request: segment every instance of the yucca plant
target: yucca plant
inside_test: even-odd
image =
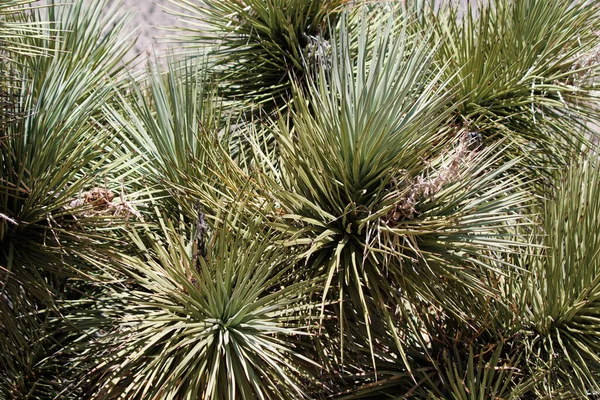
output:
[[[133,232],[132,241],[139,246],[140,256],[114,255],[108,265],[98,265],[123,277],[122,284],[107,286],[104,296],[79,301],[94,305],[68,317],[82,328],[107,318],[106,334],[91,338],[86,348],[97,348],[97,353],[86,354],[85,361],[96,360],[86,379],[96,383],[96,389],[89,393],[90,398],[111,398],[124,395],[128,398],[237,399],[307,398],[318,373],[318,365],[306,357],[298,337],[313,334],[316,320],[311,320],[315,306],[310,300],[311,293],[320,289],[319,281],[309,279],[293,283],[295,254],[276,245],[278,234],[270,232],[262,215],[245,216],[239,208],[219,216],[219,222],[207,237],[199,237],[198,232],[164,219],[161,235],[153,238],[151,248],[145,245],[146,240]],[[206,244],[206,252],[198,251],[199,240]],[[89,319],[91,313],[103,314],[103,318]]]
[[[43,52],[43,49],[37,48],[23,40],[25,38],[42,37],[41,26],[39,23],[32,21],[28,19],[25,6],[32,4],[36,0],[5,0],[0,5],[0,60],[4,61],[11,58],[10,55],[15,53],[25,55],[39,54]]]
[[[401,333],[395,329],[394,315],[410,312],[406,304],[416,299],[426,299],[432,304],[440,304],[460,316],[462,308],[451,298],[465,299],[478,292],[495,292],[482,282],[491,269],[485,259],[509,250],[516,243],[505,237],[520,218],[519,210],[526,200],[514,178],[506,175],[508,166],[497,167],[491,150],[480,152],[474,144],[449,127],[451,87],[438,84],[440,77],[431,75],[429,64],[435,54],[426,41],[408,35],[394,35],[398,22],[390,21],[375,31],[368,31],[365,23],[359,32],[349,32],[342,23],[332,51],[332,67],[323,69],[307,95],[297,90],[290,125],[283,117],[274,133],[279,148],[280,168],[264,174],[261,186],[279,208],[273,224],[289,234],[286,246],[305,246],[303,276],[321,276],[326,282],[322,295],[323,301],[336,300],[340,303],[333,306],[337,319],[330,334],[340,336],[337,344],[343,365],[345,348],[353,345],[369,347],[375,365],[376,342],[371,326],[376,318],[388,326],[405,364],[409,366]],[[347,43],[357,42],[357,52],[353,55]],[[273,164],[263,158],[263,166]],[[446,287],[460,288],[454,293]]]
[[[268,113],[282,108],[291,99],[293,81],[304,81],[307,74],[307,65],[327,61],[329,50],[329,26],[334,26],[338,14],[346,0],[275,0],[195,1],[185,0],[173,2],[185,10],[179,15],[198,27],[185,29],[190,33],[184,37],[191,50],[191,54],[204,46],[210,55],[224,95],[229,99],[254,104],[262,104]]]
[[[482,137],[483,143],[491,143],[498,138],[509,137],[514,141],[515,149],[511,154],[524,158],[523,168],[538,176],[546,169],[565,164],[581,145],[597,135],[593,127],[599,119],[595,78],[598,72],[597,54],[600,43],[597,33],[600,27],[600,16],[597,3],[580,1],[571,2],[538,0],[486,2],[464,6],[452,1],[435,4],[429,0],[408,2],[414,7],[420,29],[433,29],[432,44],[441,44],[435,60],[442,70],[442,82],[448,81],[456,90],[453,99],[457,106],[454,112],[455,123]]]
[[[545,379],[537,382],[536,396],[543,397],[559,394],[565,398],[583,398],[600,394],[600,354],[597,310],[600,297],[600,245],[598,233],[600,229],[600,174],[595,156],[591,158],[583,156],[573,162],[569,168],[559,175],[544,206],[539,236],[542,247],[530,247],[530,252],[519,259],[519,265],[527,271],[516,290],[519,315],[522,326],[528,366],[534,371],[539,370],[546,372]]]
[[[19,76],[20,83],[9,87],[9,93],[15,100],[16,113],[23,116],[7,126],[2,139],[2,171],[0,201],[3,218],[0,227],[0,239],[3,245],[2,264],[11,275],[22,269],[22,282],[42,282],[34,278],[39,268],[54,270],[60,267],[63,248],[81,243],[83,232],[78,227],[71,233],[68,227],[75,224],[65,221],[74,213],[67,208],[93,186],[95,181],[100,184],[112,174],[111,168],[120,169],[118,160],[113,160],[105,153],[111,134],[101,125],[102,105],[113,96],[113,84],[110,80],[127,48],[112,47],[120,42],[118,26],[105,37],[102,30],[108,21],[100,17],[102,3],[88,10],[79,5],[50,6],[47,10],[49,17],[62,20],[56,27],[57,33],[51,38],[31,40],[36,47],[50,49],[54,53],[43,56],[25,58]],[[88,207],[107,206],[90,200]],[[68,48],[74,48],[79,44],[77,55],[70,53]],[[80,218],[75,225],[82,227],[86,218]]]
[[[47,309],[36,309],[32,311],[30,307],[41,307],[41,305],[30,300],[12,297],[2,297],[0,304],[0,349],[2,353],[0,363],[2,370],[0,374],[0,399],[51,399],[55,398],[70,399],[81,399],[82,393],[74,387],[79,370],[75,367],[73,357],[64,349],[80,336],[70,327],[66,327],[60,315]],[[77,292],[76,288],[70,287],[70,293]]]
[[[29,398],[50,397],[49,386],[55,389],[54,395],[60,392],[56,369],[46,368],[42,360],[61,348],[60,339],[51,333],[54,328],[44,331],[55,311],[55,299],[71,286],[65,284],[65,278],[79,275],[81,264],[75,257],[74,250],[86,248],[89,253],[107,239],[95,230],[114,218],[117,207],[112,202],[114,195],[106,186],[108,182],[119,184],[122,160],[116,159],[107,150],[112,135],[102,124],[103,107],[113,96],[115,78],[122,67],[121,60],[128,47],[119,34],[126,21],[102,16],[102,10],[107,2],[99,2],[88,9],[81,4],[48,4],[43,12],[33,11],[22,18],[41,30],[35,35],[24,35],[15,40],[15,45],[23,45],[24,52],[14,51],[3,67],[10,72],[9,80],[3,81],[3,88],[10,99],[13,118],[3,121],[0,138],[0,295],[4,306],[0,309],[2,353],[0,357],[0,373],[6,396]],[[30,54],[29,48],[37,49],[44,54]],[[114,29],[105,33],[104,28],[110,24]],[[103,186],[102,190],[93,191],[93,186]]]
[[[366,398],[379,395],[408,393],[415,397],[468,399],[473,398],[593,398],[598,392],[598,348],[595,314],[598,278],[597,263],[599,247],[597,242],[598,216],[598,178],[597,160],[582,155],[564,173],[559,174],[542,209],[540,229],[531,232],[532,238],[527,250],[505,258],[520,268],[496,279],[502,300],[491,298],[472,298],[471,311],[457,319],[431,308],[414,308],[412,315],[427,346],[410,348],[422,354],[411,352],[414,373],[412,378],[405,367],[389,356],[378,358],[379,382],[363,376],[365,383],[346,398]]]
[[[92,5],[49,2],[44,12],[23,9],[27,1],[9,0],[0,4],[0,86],[4,100],[0,113],[0,398],[130,399],[381,398],[477,399],[592,398],[600,393],[600,347],[598,340],[600,174],[590,125],[599,121],[596,102],[598,6],[590,2],[504,0],[461,10],[457,4],[422,0],[400,3],[293,0],[182,1],[184,17],[199,24],[186,39],[192,52],[126,75],[121,60],[128,48],[120,33],[126,20],[108,18],[108,0]],[[135,195],[147,205],[138,212],[129,201]]]
[[[22,55],[40,54],[41,50],[26,43],[25,38],[30,38],[41,35],[41,26],[28,20],[25,10],[25,6],[34,0],[13,0],[0,3],[0,103],[1,107],[0,114],[0,129],[4,129],[4,127],[20,116],[16,112],[16,100],[12,92],[11,87],[17,84],[19,79],[15,76],[15,71],[11,70],[13,64],[9,61],[14,61],[15,54]]]
[[[376,399],[387,398],[410,399],[414,398],[471,400],[482,399],[517,399],[530,398],[535,380],[523,373],[526,371],[523,362],[525,356],[518,354],[519,348],[507,348],[507,344],[500,342],[490,344],[477,351],[469,344],[466,349],[449,346],[439,359],[428,367],[415,368],[412,375],[404,371],[393,372],[381,365],[383,378],[352,390],[350,394],[342,394],[339,399]]]
[[[400,353],[396,350],[393,335],[382,333],[378,335],[380,349],[376,355],[376,368],[372,369],[365,363],[346,372],[345,381],[354,383],[338,395],[344,399],[408,398],[455,399],[507,399],[531,398],[536,383],[545,377],[543,370],[533,372],[528,368],[522,332],[508,295],[509,281],[505,276],[495,275],[485,284],[504,293],[502,297],[473,293],[472,297],[462,296],[462,315],[454,315],[446,311],[443,306],[432,305],[427,299],[410,302],[410,312],[394,319],[405,343],[407,356],[410,361],[410,369],[402,362]],[[517,270],[512,270],[513,275],[518,275]]]
[[[120,133],[114,143],[115,153],[129,158],[128,171],[140,184],[140,188],[149,187],[155,192],[154,197],[166,207],[175,219],[182,210],[190,222],[197,217],[196,201],[189,201],[188,188],[193,186],[204,212],[209,216],[214,215],[221,201],[233,201],[239,188],[243,186],[246,176],[235,164],[228,162],[227,141],[228,134],[238,122],[237,114],[223,109],[222,102],[203,62],[177,61],[171,56],[166,70],[156,63],[149,63],[145,79],[130,82],[130,95],[124,94],[119,104],[114,105],[106,115],[113,130]]]
[[[535,380],[523,373],[523,353],[519,354],[519,347],[506,349],[507,345],[499,340],[498,344],[491,343],[476,353],[471,345],[466,349],[450,348],[443,354],[443,358],[440,364],[444,366],[440,375],[434,375],[428,382],[429,389],[427,395],[433,399],[445,399],[449,398],[465,400],[486,399],[519,399],[526,398]],[[420,392],[426,392],[421,388],[415,385],[415,391]]]
[[[110,165],[105,162],[111,158],[103,154],[111,135],[99,121],[102,116],[101,105],[113,97],[113,85],[110,79],[118,68],[126,47],[113,47],[121,41],[118,37],[119,25],[107,36],[102,36],[104,24],[110,22],[101,17],[101,4],[88,10],[79,5],[47,7],[48,16],[62,21],[55,27],[58,33],[51,37],[30,40],[39,48],[47,48],[54,53],[43,56],[24,58],[18,84],[9,86],[9,95],[16,99],[15,104],[16,112],[24,117],[5,127],[2,145],[2,211],[4,216],[0,231],[0,238],[9,250],[5,253],[6,261],[12,265],[15,250],[32,258],[36,252],[26,248],[30,245],[41,249],[61,246],[60,240],[46,240],[54,223],[70,213],[65,208],[87,188],[91,189],[94,179],[105,178]],[[78,54],[71,54],[68,49],[77,47]]]

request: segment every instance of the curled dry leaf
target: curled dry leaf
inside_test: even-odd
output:
[[[71,201],[67,209],[72,209],[80,207],[86,207],[76,214],[86,217],[110,215],[125,217],[127,219],[132,215],[139,219],[143,218],[127,199],[123,189],[121,191],[120,202],[114,202],[115,196],[113,192],[108,189],[99,187],[95,187],[85,193],[80,197]]]
[[[111,203],[114,198],[114,194],[110,190],[98,187],[96,187],[91,190],[85,194],[84,199],[84,203],[93,206],[95,210],[101,209],[105,209],[110,208]]]

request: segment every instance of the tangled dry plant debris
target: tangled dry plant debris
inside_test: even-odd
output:
[[[132,215],[141,220],[142,216],[133,206],[131,202],[127,200],[125,192],[122,187],[119,199],[121,202],[114,202],[115,196],[113,192],[106,188],[99,187],[95,187],[85,193],[75,200],[71,201],[67,209],[79,209],[73,216],[79,215],[83,217],[104,216],[112,215],[124,217],[127,221]]]
[[[579,57],[573,65],[573,69],[579,69],[584,70],[580,73],[580,77],[584,77],[588,76],[593,73],[589,68],[595,66],[600,62],[600,43],[592,49],[584,53],[579,55]],[[600,31],[594,33],[600,40]]]
[[[424,199],[431,199],[442,190],[444,186],[455,181],[460,175],[461,169],[471,161],[477,152],[481,144],[469,131],[460,137],[458,146],[446,155],[442,157],[441,167],[436,170],[429,170],[418,176],[411,181],[406,177],[396,184],[397,199],[395,205],[385,218],[385,223],[392,226],[400,221],[414,218],[418,213],[415,207],[418,203]],[[449,158],[449,161],[444,161],[444,158]]]

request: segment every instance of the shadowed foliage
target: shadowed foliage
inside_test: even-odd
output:
[[[79,276],[81,264],[74,256],[73,251],[87,249],[91,255],[105,240],[94,229],[114,217],[107,200],[99,199],[100,203],[82,197],[96,185],[104,185],[109,179],[119,183],[123,160],[115,159],[106,150],[114,134],[102,126],[102,107],[113,98],[114,86],[112,80],[123,67],[120,61],[128,49],[119,33],[126,21],[102,17],[103,1],[87,9],[81,5],[51,5],[44,9],[22,14],[24,34],[12,37],[12,43],[23,51],[10,51],[10,59],[4,60],[3,69],[10,75],[1,82],[10,105],[2,107],[11,114],[9,119],[4,118],[0,132],[0,272],[1,319],[0,394],[22,398],[51,398],[64,389],[54,375],[69,365],[45,364],[45,358],[61,348],[61,337],[54,337],[52,333],[57,327],[50,322],[55,302],[67,289],[65,278]],[[107,34],[102,31],[108,23],[114,28]]]
[[[184,1],[173,2],[186,10],[181,16],[200,25],[197,29],[190,29],[185,41],[196,47],[206,46],[219,77],[223,93],[226,97],[244,102],[249,101],[264,104],[268,112],[276,111],[278,107],[283,107],[291,98],[293,81],[305,79],[309,64],[325,60],[329,51],[329,25],[335,25],[336,16],[345,0],[263,0],[207,1]]]

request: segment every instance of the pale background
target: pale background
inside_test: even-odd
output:
[[[177,48],[177,44],[174,44],[172,39],[167,38],[176,34],[160,27],[177,26],[183,27],[190,26],[186,22],[177,17],[167,13],[163,8],[179,10],[177,6],[165,0],[112,0],[121,3],[124,11],[134,11],[135,13],[130,25],[134,32],[134,36],[137,36],[137,41],[130,55],[142,54],[146,52],[154,52],[158,55],[163,54],[167,48]]]
[[[141,54],[154,52],[158,56],[164,54],[166,49],[170,48],[176,51],[181,45],[176,43],[168,37],[178,34],[172,31],[170,32],[160,27],[190,27],[189,22],[184,21],[179,18],[164,11],[165,8],[180,11],[182,10],[177,6],[178,1],[158,0],[111,0],[110,4],[117,2],[121,6],[120,12],[134,12],[135,14],[130,24],[130,29],[134,30],[134,36],[138,38],[135,45],[130,52],[129,57]],[[463,7],[470,3],[475,4],[477,0],[435,0],[438,4],[442,2],[453,1],[458,1]],[[91,3],[97,0],[84,0]],[[43,3],[45,0],[40,0],[36,3]],[[203,0],[191,0],[200,2]]]

